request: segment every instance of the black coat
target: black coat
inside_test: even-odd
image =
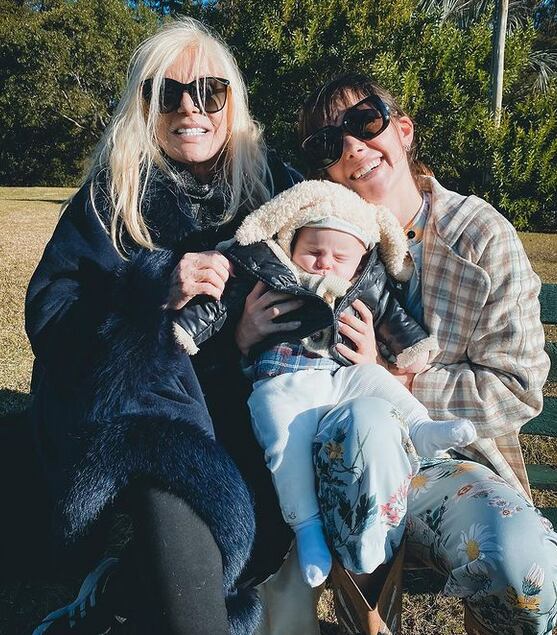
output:
[[[273,334],[252,348],[251,357],[275,344],[286,341],[294,342],[310,336],[315,339],[322,330],[332,327],[332,334],[329,351],[332,358],[345,365],[351,365],[349,361],[336,350],[335,344],[342,342],[350,346],[351,342],[339,334],[339,314],[349,308],[356,298],[362,300],[372,312],[376,337],[395,356],[428,337],[421,325],[405,310],[400,301],[396,282],[390,278],[379,256],[377,245],[371,250],[361,273],[344,297],[338,299],[333,308],[315,293],[300,286],[293,271],[277,257],[264,241],[244,246],[235,243],[222,251],[234,264],[235,277],[227,284],[221,301],[201,298],[176,313],[174,320],[192,339],[197,346],[213,336],[223,325],[227,319],[236,320],[242,312],[246,296],[259,279],[278,292],[291,294],[304,299],[304,306],[281,317],[287,321],[300,321],[300,327],[292,331]]]
[[[245,481],[253,490],[259,522],[251,573],[258,575],[276,569],[291,537],[283,525],[262,455],[252,435],[245,400],[248,393],[238,366],[238,352],[226,328],[194,363],[177,347],[172,335],[171,311],[161,310],[168,293],[169,275],[183,253],[213,249],[217,243],[232,236],[243,215],[221,227],[202,227],[190,210],[189,198],[158,173],[145,214],[163,252],[132,248],[128,261],[123,260],[114,248],[91,203],[88,182],[79,190],[62,216],[29,284],[26,302],[26,329],[36,358],[32,382],[34,395],[33,416],[39,453],[52,502],[55,531],[68,543],[79,543],[122,492],[135,479],[142,478],[182,497],[209,527],[222,554],[226,597],[232,633],[251,633],[257,614],[256,600],[249,591],[237,591],[238,579],[252,551],[255,532],[253,501]],[[300,180],[298,174],[270,155],[269,161],[276,193]],[[100,186],[96,191],[96,207],[100,217],[107,217],[108,207]]]

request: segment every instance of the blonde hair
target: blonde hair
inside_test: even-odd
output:
[[[219,181],[225,191],[227,206],[218,224],[231,220],[243,204],[256,208],[272,196],[266,181],[270,176],[260,127],[249,114],[246,87],[234,57],[226,45],[202,23],[188,16],[168,23],[139,46],[133,54],[128,70],[127,86],[112,118],[93,154],[85,180],[91,180],[90,196],[95,206],[94,192],[96,177],[105,170],[108,175],[108,196],[111,207],[109,232],[115,248],[123,255],[124,247],[123,240],[124,230],[137,245],[151,249],[156,248],[142,213],[142,205],[153,166],[157,166],[179,185],[181,181],[180,172],[166,159],[157,142],[157,126],[159,119],[159,95],[165,72],[182,53],[190,54],[195,77],[199,79],[199,72],[208,65],[211,73],[224,77],[230,81],[227,103],[228,128],[226,141],[217,159],[219,167]],[[148,106],[142,96],[143,81],[152,79],[152,98]]]

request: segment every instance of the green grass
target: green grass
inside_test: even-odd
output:
[[[28,402],[29,382],[33,356],[24,332],[23,309],[26,286],[57,221],[61,204],[73,191],[69,189],[53,188],[0,188],[0,257],[2,263],[0,277],[0,322],[2,326],[0,333],[0,415],[23,409]],[[404,632],[416,635],[459,635],[464,633],[462,622],[462,609],[459,601],[441,596],[442,581],[430,571],[409,572],[406,576],[404,599]],[[0,590],[0,635],[11,635],[30,632],[38,620],[47,612],[72,598],[79,585],[78,580],[71,580],[64,584],[47,580],[34,580],[5,585]],[[520,234],[534,268],[545,282],[557,282],[557,235],[532,234]],[[534,437],[523,437],[527,462],[557,464],[557,440]],[[326,590],[319,606],[323,632],[332,635],[340,635],[341,631],[334,622],[330,591]],[[546,492],[535,492],[537,504],[557,504],[557,495]],[[552,339],[557,339],[557,329],[551,329],[547,332]],[[557,395],[556,387],[549,386],[547,391]]]

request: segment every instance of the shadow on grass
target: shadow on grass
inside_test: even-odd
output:
[[[43,202],[47,203],[60,204],[64,203],[68,199],[61,199],[27,198],[10,198],[3,199],[5,200],[23,202]]]
[[[28,409],[31,403],[31,397],[29,393],[11,390],[12,389],[0,389],[0,425],[3,426],[7,424],[11,418],[16,417]]]
[[[404,577],[403,592],[411,596],[419,594],[437,594],[444,588],[445,582],[444,578],[433,569],[422,569],[408,570],[404,572]]]

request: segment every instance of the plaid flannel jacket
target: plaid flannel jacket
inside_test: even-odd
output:
[[[433,419],[445,419],[457,416],[472,419],[478,431],[479,440],[465,450],[465,455],[490,465],[511,484],[526,493],[530,492],[518,436],[521,426],[540,412],[543,404],[542,389],[549,370],[549,360],[544,351],[544,334],[540,319],[539,293],[541,281],[532,270],[520,240],[511,224],[487,202],[475,196],[466,197],[445,189],[434,178],[424,177],[421,188],[432,192],[431,208],[423,241],[422,295],[425,325],[439,345],[430,355],[431,368],[415,376],[412,392],[429,410]]]
[[[338,362],[329,357],[325,357],[307,350],[300,344],[286,342],[274,346],[258,355],[251,364],[246,358],[242,358],[241,364],[244,374],[253,382],[277,376],[281,374],[296,372],[309,369],[334,371],[342,366]]]

